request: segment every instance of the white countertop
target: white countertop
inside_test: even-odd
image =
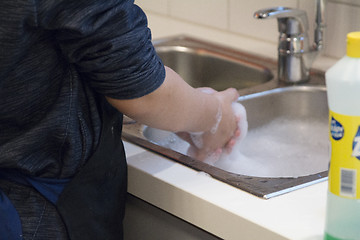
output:
[[[129,172],[129,180],[128,191],[132,194],[211,233],[224,239],[246,239],[288,239],[309,240],[322,239],[324,228],[327,186],[327,182],[323,182],[266,200],[257,197],[212,178],[203,173],[194,170],[156,154],[149,152],[138,146],[125,142],[125,148],[127,153]]]
[[[129,179],[128,192],[211,233],[224,239],[287,239],[308,240],[323,239],[323,235],[325,220],[327,185],[327,181],[323,182],[276,197],[266,200],[257,197],[212,178],[203,173],[194,170],[127,142],[124,143],[128,160],[129,172]],[[254,39],[249,39],[216,30],[209,30],[192,24],[168,19],[157,15],[148,15],[154,39],[182,34],[186,34],[190,36],[208,39],[213,42],[248,51],[265,56],[277,56],[275,44],[260,42]],[[325,70],[337,60],[320,57],[315,63],[314,67]],[[161,24],[166,20],[166,28]]]

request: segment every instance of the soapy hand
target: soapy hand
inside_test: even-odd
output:
[[[227,151],[222,151],[221,155],[219,156],[213,157],[209,157],[205,159],[205,162],[209,164],[214,165],[215,163],[219,163],[218,161],[222,162],[222,164],[227,164],[232,163],[234,159],[238,159],[243,155],[239,155],[239,148],[241,143],[246,136],[247,135],[248,127],[247,116],[245,107],[242,104],[235,102],[232,105],[232,106],[234,113],[237,118],[237,129],[236,138],[232,138],[229,142],[228,144],[231,145],[231,148],[228,148]]]
[[[241,135],[241,131],[238,126],[239,125],[240,117],[235,115],[231,104],[236,101],[238,97],[238,92],[234,89],[228,89],[222,92],[218,92],[210,88],[199,88],[198,90],[215,96],[218,100],[220,109],[218,112],[217,121],[212,129],[206,132],[198,133],[190,133],[182,132],[176,134],[191,144],[187,154],[194,158],[202,161],[212,159],[215,161],[220,157],[223,151],[230,152],[235,144],[237,139]]]

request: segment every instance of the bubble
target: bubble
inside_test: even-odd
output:
[[[328,170],[329,156],[328,128],[327,123],[314,120],[296,120],[283,118],[279,118],[272,121],[267,124],[249,131],[246,138],[242,142],[237,142],[230,154],[223,154],[220,159],[213,165],[230,172],[252,176],[267,177],[295,177],[308,175]]]
[[[240,125],[241,135],[237,141],[231,153],[227,154],[226,151],[221,155],[220,160],[208,159],[208,163],[226,171],[249,176],[268,177],[295,177],[304,176],[317,173],[328,170],[329,160],[329,136],[328,123],[315,119],[291,119],[284,117],[277,118],[261,126],[247,130],[246,112],[245,108],[235,107],[234,112],[238,115],[242,116]],[[184,154],[186,156],[190,145],[175,134],[171,133],[161,140],[158,144]]]

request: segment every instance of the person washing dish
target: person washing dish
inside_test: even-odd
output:
[[[219,154],[224,149],[231,149],[239,133],[236,117],[230,105],[239,98],[236,89],[208,93],[192,88],[177,74],[161,62],[153,47],[146,17],[142,10],[130,0],[79,0],[75,1],[65,0],[50,1],[34,0],[2,0],[0,4],[0,207],[0,239],[122,239],[123,232],[122,225],[126,197],[127,175],[125,155],[121,140],[122,113],[149,126],[181,133],[190,137],[189,141],[202,141],[192,144],[196,149],[194,157],[201,160],[214,153]]]

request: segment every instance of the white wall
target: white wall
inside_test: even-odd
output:
[[[254,12],[258,9],[277,6],[284,6],[303,9],[307,11],[311,29],[309,33],[312,36],[314,21],[315,0],[136,0],[135,2],[147,13],[154,15],[164,16],[168,18],[182,21],[215,31],[220,31],[267,42],[276,43],[278,38],[277,24],[276,20],[257,20],[252,17]],[[360,0],[327,0],[326,19],[327,24],[324,55],[331,57],[340,58],[345,54],[345,41],[347,33],[353,31],[360,31]]]

